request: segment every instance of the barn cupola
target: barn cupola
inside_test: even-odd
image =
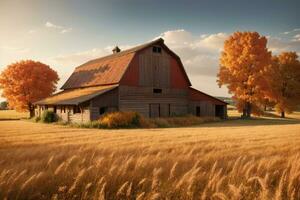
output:
[[[113,54],[118,53],[122,50],[117,46],[112,50],[113,52]]]

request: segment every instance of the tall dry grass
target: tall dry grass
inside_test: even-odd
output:
[[[73,129],[67,127],[33,123],[21,121],[11,122],[0,122],[0,199],[91,199],[95,200],[118,199],[134,199],[141,200],[156,199],[219,200],[228,199],[239,200],[266,199],[283,200],[287,199],[300,200],[300,124],[260,126],[223,126],[227,122],[217,123],[216,127],[133,130],[107,130]]]

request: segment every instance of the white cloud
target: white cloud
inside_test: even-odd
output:
[[[181,30],[168,31],[161,34],[160,36],[164,39],[166,44],[180,56],[186,69],[189,74],[200,75],[212,76],[216,76],[218,69],[218,61],[220,52],[223,46],[224,41],[229,36],[225,33],[207,34],[197,36],[187,31],[181,29]]]
[[[48,21],[48,22],[45,23],[45,27],[52,29],[55,29],[61,31],[59,32],[63,34],[66,33],[71,32],[72,30],[72,28],[62,26],[54,24]]]
[[[268,38],[268,46],[269,50],[270,50],[275,54],[279,54],[280,52],[287,51],[294,51],[299,52],[300,50],[300,38],[294,36],[294,38],[290,39],[284,39],[276,37],[272,37]]]
[[[283,34],[287,35],[291,33],[300,31],[300,28],[296,28],[290,31],[287,31],[280,34]]]
[[[72,28],[65,28],[67,29],[63,29],[61,32],[62,34],[67,33],[72,31]]]
[[[56,25],[50,22],[46,22],[45,26],[48,28],[60,29],[64,29],[62,28],[64,27]]]

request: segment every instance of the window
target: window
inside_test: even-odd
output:
[[[48,105],[45,105],[45,110],[48,110]]]
[[[156,88],[154,88],[153,91],[153,93],[162,93],[162,89]]]
[[[153,46],[152,52],[153,51],[155,53],[161,53],[162,50],[161,47]]]
[[[73,114],[80,113],[81,113],[80,107],[78,106],[74,106],[73,109]]]
[[[107,111],[107,107],[100,107],[99,110],[99,114],[102,115]]]

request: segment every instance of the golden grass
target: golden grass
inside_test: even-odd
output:
[[[187,128],[147,129],[105,130],[72,128],[56,125],[40,124],[24,121],[0,121],[0,199],[136,199],[140,200],[151,199],[198,199],[202,200],[237,199],[274,199],[278,200],[291,199],[300,199],[300,126],[299,121],[286,121],[282,120],[279,126],[275,120],[270,123],[266,120],[235,120],[206,124],[197,127]]]
[[[14,110],[0,110],[0,120],[7,120],[22,119],[29,118],[29,113],[27,112],[17,112]]]

